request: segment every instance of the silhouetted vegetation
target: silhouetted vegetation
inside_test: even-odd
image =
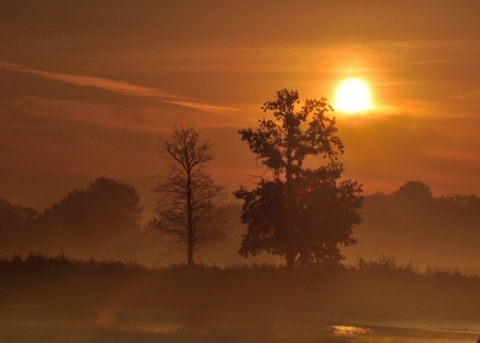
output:
[[[343,259],[339,245],[347,246],[354,243],[352,227],[361,222],[360,211],[362,204],[361,187],[357,182],[349,180],[340,181],[343,171],[343,166],[338,160],[338,155],[343,153],[344,146],[336,133],[335,118],[328,117],[327,113],[332,107],[324,100],[307,99],[301,107],[297,108],[300,102],[298,92],[285,89],[278,92],[274,101],[267,101],[262,108],[264,112],[272,111],[275,119],[261,119],[257,130],[243,129],[239,133],[269,172],[264,174],[256,184],[256,188],[250,191],[242,187],[234,195],[243,201],[242,223],[247,224],[247,232],[243,237],[240,253],[245,256],[255,255],[262,251],[285,257],[287,268],[293,269],[295,265],[324,264],[336,264]],[[304,164],[308,158],[315,158],[315,168],[309,168]]]
[[[34,209],[18,205],[12,204],[6,200],[0,198],[0,251],[11,251],[10,249],[15,248],[17,252],[30,251],[35,248],[30,243],[42,239],[41,234],[37,229],[37,226],[40,213]]]
[[[55,237],[57,249],[64,249],[73,255],[88,257],[94,255],[110,254],[115,250],[122,250],[129,256],[128,247],[132,238],[128,233],[140,231],[139,221],[142,217],[142,209],[139,205],[139,196],[133,187],[110,179],[100,177],[90,184],[87,189],[73,190],[57,204],[46,210],[41,217],[42,224],[50,235]]]
[[[165,157],[169,162],[169,171],[167,175],[155,190],[158,198],[154,218],[148,223],[148,228],[155,230],[160,234],[160,239],[182,249],[187,252],[187,265],[194,266],[194,253],[207,245],[215,242],[224,241],[228,238],[230,226],[228,224],[228,219],[225,215],[226,207],[224,202],[226,198],[226,192],[225,187],[216,184],[214,180],[204,171],[204,165],[214,159],[212,145],[206,141],[201,141],[199,133],[189,126],[174,127],[171,139],[162,141]]]
[[[71,256],[83,258],[108,256],[110,258],[123,259],[121,258],[134,259],[141,255],[148,241],[143,233],[139,224],[143,211],[139,204],[140,198],[135,188],[111,179],[99,177],[86,188],[74,189],[58,202],[40,213],[32,209],[10,204],[6,201],[0,201],[0,241],[1,255],[16,253],[27,254],[31,252],[40,251],[49,255],[55,255],[64,252]]]
[[[395,256],[397,260],[406,261],[413,261],[417,264],[454,267],[479,266],[480,254],[478,247],[480,240],[480,197],[475,195],[453,194],[437,197],[433,196],[429,186],[420,181],[409,181],[390,194],[378,193],[365,196],[363,211],[363,221],[356,231],[358,246],[353,247],[351,251],[356,251],[356,256],[370,257],[376,259],[383,255]]]
[[[6,306],[35,305],[156,308],[165,311],[187,311],[272,314],[311,314],[328,317],[382,317],[480,319],[478,312],[480,301],[477,294],[480,287],[480,278],[459,273],[432,269],[420,273],[412,264],[398,265],[392,257],[374,261],[361,260],[356,267],[319,268],[315,267],[292,270],[270,265],[234,266],[227,268],[199,265],[193,268],[182,265],[148,269],[135,263],[109,261],[68,259],[63,256],[52,258],[37,254],[24,257],[18,256],[0,260],[0,305]]]
[[[423,268],[427,266],[446,268],[456,268],[467,273],[480,273],[480,251],[477,246],[480,239],[480,197],[472,194],[453,194],[437,197],[433,196],[427,184],[412,180],[390,194],[378,193],[365,196],[362,213],[363,221],[353,232],[359,243],[342,251],[350,258],[346,261],[351,264],[360,258],[378,260],[382,255],[393,256],[402,263],[412,261]],[[37,252],[52,256],[63,253],[71,257],[86,259],[91,257],[121,260],[136,260],[148,266],[184,260],[183,252],[160,256],[158,250],[169,248],[160,246],[152,235],[147,235],[131,220],[124,219],[128,212],[124,207],[128,199],[133,200],[130,204],[136,204],[135,192],[130,186],[106,179],[108,183],[113,182],[115,186],[97,189],[100,200],[87,195],[93,193],[89,187],[71,192],[60,201],[43,212],[0,199],[0,257]],[[231,240],[206,251],[198,259],[225,266],[244,262],[237,252],[246,228],[238,219],[241,214],[240,204],[226,207],[225,215],[234,225]],[[261,255],[251,260],[259,262],[281,263],[280,259]],[[106,219],[107,215],[114,215],[119,222],[117,226],[114,218]],[[106,200],[111,195],[116,199],[111,202]],[[83,232],[87,237],[75,238]],[[138,205],[126,206],[134,210]]]

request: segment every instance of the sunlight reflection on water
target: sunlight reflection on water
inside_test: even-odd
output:
[[[139,332],[149,333],[162,334],[173,334],[181,331],[184,327],[183,325],[175,323],[155,324],[148,324],[131,323],[117,326],[118,331]]]
[[[169,321],[165,322],[155,322],[123,321],[118,319],[114,311],[110,309],[101,309],[96,314],[94,326],[106,329],[128,332],[137,332],[161,334],[172,334],[180,331],[185,328],[183,324]]]
[[[360,335],[373,334],[373,332],[371,329],[348,325],[335,325],[331,326],[331,328],[334,333],[342,335]]]

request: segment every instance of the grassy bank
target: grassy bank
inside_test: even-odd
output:
[[[0,260],[0,306],[76,306],[146,308],[159,309],[167,311],[202,311],[226,313],[290,313],[323,315],[327,316],[417,318],[445,318],[474,320],[479,319],[480,297],[480,278],[459,273],[436,270],[419,271],[412,265],[397,265],[394,260],[362,261],[355,267],[342,267],[326,269],[312,268],[290,271],[274,266],[234,266],[227,268],[200,266],[192,269],[183,266],[149,269],[134,263],[114,261],[82,260],[71,260],[64,257],[51,257],[36,254],[23,257],[18,256]]]

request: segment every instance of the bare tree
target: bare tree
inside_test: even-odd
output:
[[[175,127],[172,136],[169,140],[162,140],[162,149],[165,154],[165,158],[169,160],[169,169],[164,181],[154,190],[158,196],[155,212],[156,216],[149,224],[154,229],[159,231],[161,240],[187,250],[187,266],[194,266],[194,252],[210,243],[227,240],[230,228],[226,220],[225,211],[225,201],[227,194],[224,187],[216,184],[214,180],[204,171],[204,165],[214,159],[210,142],[200,140],[199,133],[189,126]]]

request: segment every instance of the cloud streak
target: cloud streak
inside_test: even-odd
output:
[[[90,76],[45,71],[32,69],[20,65],[0,61],[0,69],[15,71],[31,74],[44,78],[83,87],[90,87],[108,91],[123,95],[134,97],[143,97],[156,98],[161,102],[194,109],[207,112],[218,113],[235,111],[236,109],[232,107],[206,103],[195,101],[185,97],[162,90],[156,88],[141,86],[126,82],[103,78]]]

